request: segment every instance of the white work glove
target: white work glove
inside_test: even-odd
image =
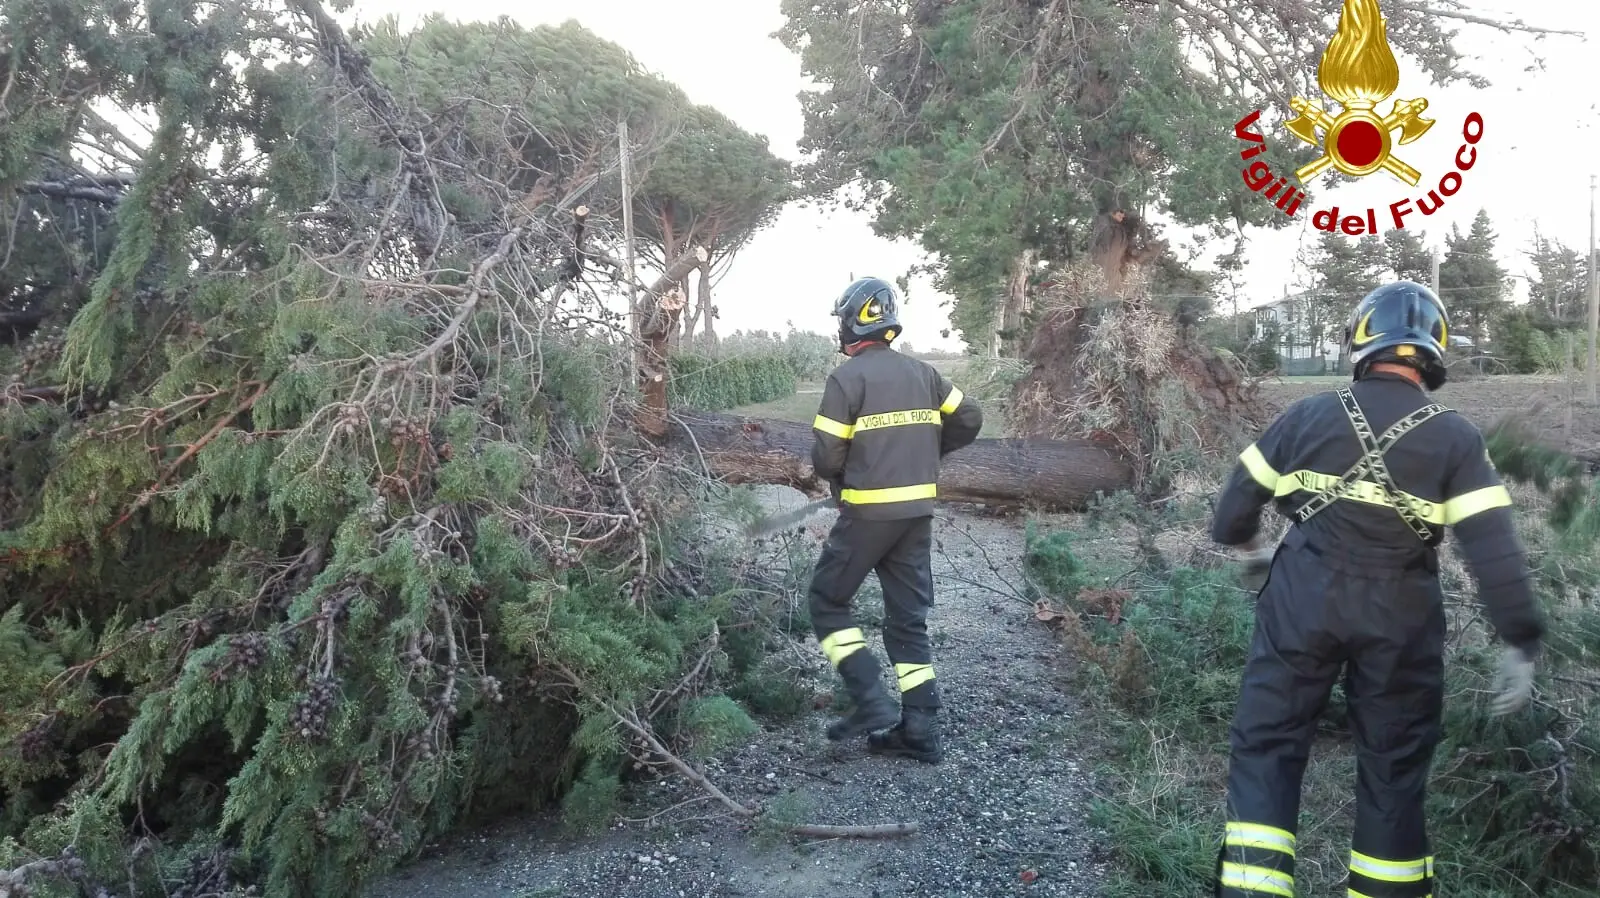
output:
[[[1508,646],[1503,649],[1500,666],[1494,681],[1493,690],[1496,694],[1491,704],[1491,716],[1500,716],[1519,709],[1527,702],[1531,695],[1535,664],[1520,648]]]
[[[1237,556],[1243,562],[1244,568],[1239,584],[1247,590],[1258,592],[1263,589],[1269,574],[1271,564],[1276,552],[1276,547],[1261,546],[1254,540],[1237,549]]]
[[[1267,572],[1276,553],[1276,547],[1262,546],[1251,549],[1244,549],[1239,552],[1240,560],[1244,563],[1247,573],[1254,575],[1262,574]]]

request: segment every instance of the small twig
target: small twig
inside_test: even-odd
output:
[[[1527,25],[1520,18],[1507,21],[1475,15],[1426,3],[1393,0],[1394,7],[1437,17],[1453,19],[1467,23],[1485,26],[1507,33],[1518,32],[1540,35],[1550,35],[1584,37],[1584,32],[1565,29],[1547,28]]]
[[[982,557],[983,562],[990,572],[1001,578],[1001,582],[1006,583],[1009,589],[1001,589],[990,584],[973,581],[965,581],[968,585],[996,593],[1006,597],[1016,599],[1030,605],[1032,601],[1010,584],[1005,578],[999,566],[991,557],[981,542],[974,537],[968,525],[958,524],[952,528],[965,536]],[[960,578],[954,572],[958,565],[950,564],[951,571],[943,575],[949,578],[953,577]],[[949,553],[941,544],[939,548],[940,554],[949,562]],[[954,518],[945,517],[946,522],[955,524]]]
[[[794,834],[819,838],[859,838],[863,839],[880,838],[892,838],[916,834],[919,830],[919,825],[914,822],[905,822],[876,825],[847,825],[841,826],[818,824],[801,824],[785,825],[784,829]]]
[[[688,673],[683,677],[675,687],[662,693],[654,699],[646,709],[646,718],[652,718],[659,713],[672,701],[687,691],[690,687],[703,673],[720,644],[720,629],[714,621],[712,631],[708,638],[709,644]]]
[[[624,711],[586,690],[581,679],[564,666],[556,665],[558,669],[578,692],[587,694],[644,743],[652,753],[679,774],[737,816],[750,821],[764,816],[762,811],[744,804],[730,797],[691,764],[670,751],[655,734],[652,728],[632,710]],[[822,838],[887,838],[911,835],[920,831],[919,823],[911,822],[859,826],[851,825],[797,824],[781,823],[765,818],[768,822],[785,831],[798,835]]]
[[[699,771],[667,749],[651,729],[631,711],[624,713],[606,703],[602,703],[620,723],[645,742],[652,752],[661,758],[683,777],[704,791],[735,814],[745,818],[757,817],[760,812],[731,798]]]
[[[162,471],[155,483],[138,497],[135,502],[107,531],[113,531],[132,518],[137,511],[147,505],[178,470],[182,466],[220,435],[237,417],[250,409],[261,398],[273,382],[269,380],[255,383],[256,390],[232,410],[217,421],[212,428]],[[250,382],[241,386],[252,386]]]
[[[710,795],[700,795],[681,801],[646,817],[638,818],[620,818],[623,823],[649,825],[672,812],[688,806],[712,800]]]

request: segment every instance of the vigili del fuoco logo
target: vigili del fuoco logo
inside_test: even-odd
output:
[[[1284,126],[1294,137],[1322,150],[1321,156],[1293,172],[1299,186],[1290,186],[1285,177],[1275,174],[1264,160],[1249,161],[1266,150],[1265,138],[1255,129],[1262,112],[1257,109],[1234,125],[1234,136],[1248,144],[1239,155],[1251,164],[1241,172],[1245,184],[1292,218],[1306,198],[1305,185],[1329,168],[1359,178],[1382,170],[1413,189],[1421,183],[1422,173],[1393,154],[1396,145],[1411,145],[1430,130],[1436,121],[1422,117],[1429,104],[1425,98],[1395,100],[1386,116],[1376,108],[1399,88],[1399,67],[1387,39],[1386,21],[1376,0],[1344,0],[1337,31],[1323,53],[1318,70],[1318,85],[1343,108],[1333,116],[1318,102],[1294,96],[1289,107],[1298,116]],[[1405,217],[1417,211],[1429,217],[1463,186],[1462,174],[1476,164],[1476,145],[1483,135],[1483,116],[1472,111],[1462,123],[1462,143],[1454,156],[1455,168],[1444,173],[1425,196],[1406,196],[1387,205],[1386,215],[1395,230],[1406,227]],[[1314,212],[1312,223],[1317,229],[1354,236],[1379,234],[1377,208],[1368,208],[1364,213],[1341,216],[1338,205]]]

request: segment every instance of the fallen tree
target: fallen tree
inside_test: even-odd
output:
[[[1131,466],[1131,486],[1144,498],[1166,494],[1176,472],[1205,456],[1225,457],[1249,441],[1272,419],[1255,384],[1242,378],[1243,372],[1210,349],[1184,338],[1170,315],[1155,307],[1149,294],[1144,256],[1135,251],[1124,257],[1117,272],[1121,283],[1113,293],[1098,263],[1081,262],[1054,272],[1054,285],[1040,297],[1033,334],[1023,356],[1033,367],[1014,387],[1010,410],[1015,430],[1039,437],[1061,439],[1082,436],[1116,447]]]
[[[1089,440],[981,439],[944,459],[939,483],[940,497],[945,500],[1061,511],[1082,510],[1096,495],[1127,489],[1132,481],[1132,469],[1107,445]],[[827,484],[816,477],[809,460],[813,432],[807,424],[698,412],[676,414],[677,427],[669,434],[675,443],[698,456],[710,473],[734,484],[783,484],[817,496],[826,492]]]
[[[228,0],[186,17],[121,6],[81,21],[23,16],[2,55],[0,263],[0,661],[0,894],[147,896],[265,894],[309,898],[362,894],[369,879],[455,826],[563,799],[573,825],[608,826],[625,777],[646,775],[658,754],[706,749],[753,725],[727,691],[799,694],[795,682],[759,669],[774,588],[673,534],[692,483],[635,438],[638,400],[626,322],[606,307],[621,204],[617,120],[651,136],[635,155],[644,164],[688,102],[614,46],[581,29],[431,21],[404,33],[392,20],[351,36],[318,0],[293,0],[290,13],[249,0]],[[148,127],[140,144],[86,110],[101,106]],[[671,283],[640,291],[657,307]]]

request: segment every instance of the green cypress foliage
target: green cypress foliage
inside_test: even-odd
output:
[[[280,896],[347,896],[406,853],[465,819],[542,805],[565,793],[577,822],[605,820],[625,765],[611,708],[639,709],[682,745],[716,744],[750,727],[739,705],[716,697],[718,679],[747,691],[757,657],[731,662],[712,635],[761,615],[719,565],[689,555],[680,521],[684,485],[665,483],[617,425],[632,371],[623,347],[549,299],[571,286],[572,207],[582,200],[602,223],[617,219],[614,169],[599,167],[623,115],[644,129],[684,117],[683,96],[583,29],[426,23],[414,43],[387,22],[355,54],[311,0],[281,8],[252,2],[48,3],[8,0],[0,8],[0,244],[12,248],[0,275],[0,375],[9,379],[0,421],[0,866],[54,858],[35,879],[36,895],[73,895],[99,886],[157,896],[216,872]],[[96,107],[153,115],[148,144],[125,144]],[[94,178],[69,162],[73,145],[101,146]],[[695,599],[687,579],[698,568],[720,600]],[[794,383],[746,362],[768,391]],[[607,224],[590,224],[589,246],[615,240]],[[672,691],[711,652],[695,689]]]

